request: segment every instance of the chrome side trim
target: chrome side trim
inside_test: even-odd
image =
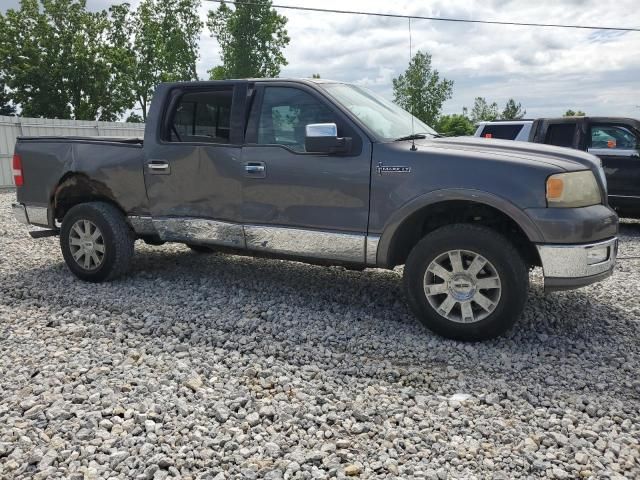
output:
[[[24,205],[20,204],[12,204],[12,211],[15,218],[18,222],[29,226],[29,222],[26,210]]]
[[[161,239],[166,241],[187,242],[220,245],[239,248],[245,248],[244,234],[242,225],[224,222],[197,218],[169,217],[163,218],[162,217],[151,220]]]
[[[380,239],[380,235],[368,235],[366,238],[366,261],[367,265],[373,266],[377,266],[377,254],[378,246]]]
[[[611,197],[620,198],[625,198],[640,199],[640,196],[634,195],[614,195],[610,194],[607,196]]]
[[[28,219],[30,224],[41,226],[49,226],[48,217],[48,208],[44,207],[30,206],[25,206]]]
[[[608,271],[614,267],[616,261],[618,240],[616,237],[608,240],[591,244],[571,245],[557,245],[553,244],[541,245],[536,245],[539,252],[545,277],[558,278],[574,278],[587,277],[599,274]],[[607,259],[599,263],[589,265],[588,260],[588,252],[594,248],[609,248],[609,254]]]
[[[363,235],[280,227],[245,225],[244,229],[247,249],[258,251],[264,251],[311,258],[333,260],[358,263],[365,263],[365,236]]]
[[[129,223],[136,234],[143,235],[154,235],[158,234],[156,229],[150,216],[140,216],[132,215],[127,217]]]

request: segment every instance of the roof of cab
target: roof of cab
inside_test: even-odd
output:
[[[173,87],[180,86],[197,86],[195,85],[203,86],[227,83],[241,82],[254,83],[288,82],[312,84],[321,84],[346,83],[329,79],[305,78],[246,78],[242,79],[214,80],[187,81],[181,82],[165,82],[161,84]]]

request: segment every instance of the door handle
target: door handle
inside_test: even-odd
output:
[[[266,167],[264,162],[249,162],[245,164],[245,168],[246,176],[257,178],[265,178],[266,174]]]
[[[170,174],[170,167],[169,163],[163,160],[150,160],[147,164],[149,171],[153,174]]]

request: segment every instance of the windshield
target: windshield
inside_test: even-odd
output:
[[[421,121],[414,117],[412,129],[412,115],[395,104],[368,90],[351,84],[327,83],[319,85],[331,96],[350,111],[367,127],[382,140],[392,140],[411,135],[412,133],[421,134],[438,135],[433,129]]]

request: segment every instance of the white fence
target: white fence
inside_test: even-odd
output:
[[[142,137],[144,132],[144,124],[117,122],[84,121],[0,116],[0,187],[13,186],[12,159],[16,138],[20,136],[116,136]]]

